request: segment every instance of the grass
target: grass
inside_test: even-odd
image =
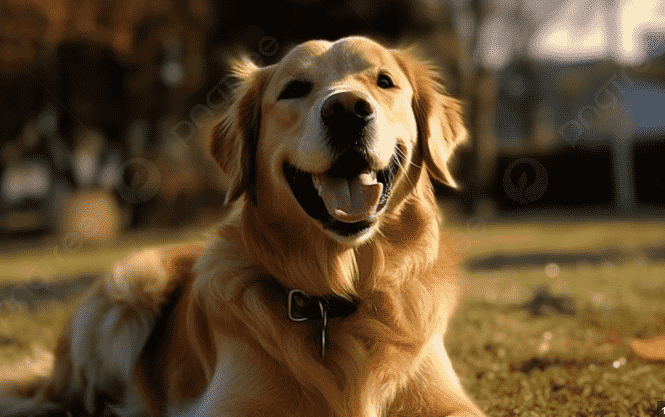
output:
[[[457,230],[452,242],[465,250],[466,298],[452,322],[446,343],[455,367],[469,393],[489,416],[652,416],[658,400],[665,400],[665,364],[640,359],[628,347],[631,338],[646,338],[665,333],[665,310],[662,306],[665,297],[664,224],[619,222],[572,224],[486,224],[472,222]],[[31,250],[16,248],[0,255],[0,284],[30,280],[36,264],[43,268],[38,277],[53,283],[65,276],[95,275],[107,271],[110,261],[146,244],[159,245],[192,239],[191,233],[173,237],[149,236],[139,245],[132,239],[123,240],[105,248],[62,252],[53,242]],[[52,350],[59,331],[74,306],[74,297],[44,302],[33,312],[6,303],[0,311],[0,362],[9,363],[31,353],[33,344]],[[564,298],[574,305],[575,314],[565,314],[555,308],[543,308],[540,315],[534,315],[525,307],[541,286],[547,286],[550,296]]]
[[[478,301],[468,301],[459,312],[451,327],[447,345],[452,359],[466,389],[490,416],[653,416],[657,400],[662,400],[665,392],[665,368],[662,364],[643,361],[632,354],[625,341],[634,334],[629,326],[648,327],[655,331],[665,331],[663,316],[657,324],[650,319],[629,314],[622,310],[609,310],[599,316],[592,310],[571,317],[549,316],[533,318],[527,312]],[[613,319],[620,319],[623,330],[618,330]]]
[[[646,338],[665,333],[665,310],[662,306],[665,295],[665,265],[662,261],[665,243],[662,224],[634,222],[609,222],[589,224],[533,224],[476,226],[458,232],[471,242],[465,256],[467,296],[452,324],[447,343],[452,360],[468,391],[490,416],[653,416],[657,400],[665,400],[665,366],[661,363],[645,361],[636,356],[627,344],[631,338]],[[541,316],[533,316],[524,306],[543,285],[555,297],[564,297],[574,304],[577,314],[566,314],[546,309]]]

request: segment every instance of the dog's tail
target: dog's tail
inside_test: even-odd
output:
[[[52,354],[40,349],[35,350],[33,357],[6,368],[0,367],[0,417],[66,417],[110,415],[132,416],[149,414],[146,410],[152,407],[142,384],[137,382],[138,375],[137,368],[147,344],[159,344],[159,338],[167,331],[166,324],[183,294],[183,285],[191,285],[193,278],[191,270],[196,257],[203,249],[203,245],[191,245],[169,249],[147,249],[133,254],[114,264],[113,272],[94,285],[83,298],[64,328]],[[152,346],[150,352],[159,351],[159,346]]]
[[[72,349],[72,327],[70,322],[63,331],[53,353],[36,348],[33,356],[18,363],[0,368],[0,417],[71,417],[111,415],[144,415],[142,398],[128,398],[128,381],[131,375],[122,380],[124,374],[116,362],[109,360],[103,349],[110,350],[116,347],[102,336],[98,336],[96,340],[92,340],[95,334],[103,334],[99,331],[99,326],[82,326],[87,330],[74,335],[86,339],[85,343],[78,339],[74,338],[75,345],[84,349]],[[73,322],[81,322],[83,318],[92,316],[91,321],[107,319],[109,314],[91,315],[85,307],[94,304],[94,300],[84,304],[82,309],[75,313]],[[148,322],[141,330],[145,338],[154,326]],[[127,349],[115,349],[125,356],[131,356]],[[120,339],[125,340],[129,337],[126,330]],[[102,359],[96,360],[96,352],[101,352]],[[135,349],[140,353],[143,342]],[[115,334],[111,325],[109,334]],[[131,324],[137,324],[130,320],[126,320]],[[134,366],[127,366],[130,371]]]

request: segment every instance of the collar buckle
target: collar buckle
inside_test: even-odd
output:
[[[326,341],[326,335],[328,312],[327,307],[321,299],[314,299],[318,304],[321,316],[323,320],[321,330],[321,356],[323,361],[325,362]],[[305,316],[301,317],[296,317],[293,315],[294,299],[294,295],[299,294],[306,298],[308,298],[306,294],[300,290],[294,289],[289,291],[287,302],[288,306],[287,313],[289,320],[296,322],[303,322],[314,318],[312,317]]]
[[[356,310],[358,306],[358,301],[335,297],[310,296],[301,290],[295,289],[287,290],[287,316],[290,321],[295,322],[303,322],[309,320],[322,319],[321,335],[321,357],[325,363],[327,318],[344,317],[353,314]]]

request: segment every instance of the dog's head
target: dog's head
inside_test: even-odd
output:
[[[299,227],[307,234],[314,227],[344,245],[355,246],[365,242],[379,229],[384,217],[399,209],[400,205],[421,182],[420,175],[409,175],[413,169],[420,173],[423,166],[435,180],[454,186],[447,164],[454,147],[466,137],[458,102],[445,95],[434,70],[405,51],[387,49],[366,38],[350,37],[333,42],[309,41],[296,47],[276,65],[259,69],[246,59],[236,64],[234,71],[240,81],[232,103],[213,135],[212,152],[228,179],[227,203],[246,193],[249,201],[274,223]]]

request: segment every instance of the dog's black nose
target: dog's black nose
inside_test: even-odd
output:
[[[335,119],[342,119],[346,121],[355,120],[366,121],[373,116],[373,109],[370,103],[356,93],[350,92],[342,92],[330,96],[325,102],[322,108],[321,114],[324,121],[327,125]]]
[[[365,98],[358,94],[353,92],[341,92],[328,97],[324,103],[321,110],[321,117],[331,136],[332,145],[339,148],[346,148],[350,146],[358,145],[365,133],[364,130],[368,123],[374,116],[374,110],[372,106]]]

